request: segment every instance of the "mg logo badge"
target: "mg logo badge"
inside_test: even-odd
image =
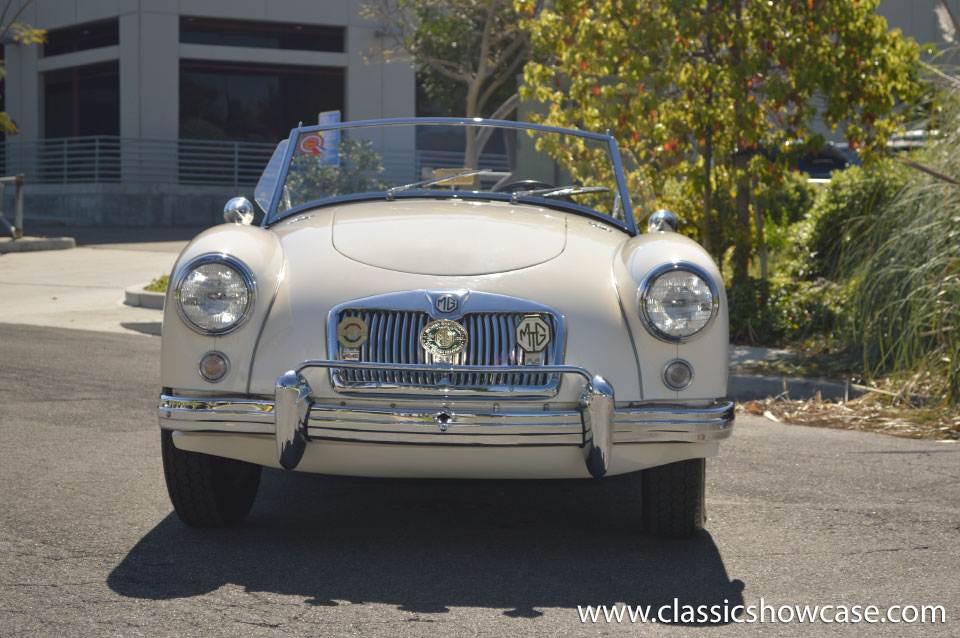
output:
[[[454,295],[446,294],[437,298],[435,302],[435,307],[437,311],[444,314],[448,314],[457,310],[459,303],[458,299]]]
[[[535,353],[543,351],[551,339],[551,332],[549,324],[539,315],[526,315],[521,319],[516,328],[516,340],[521,349],[530,353]]]

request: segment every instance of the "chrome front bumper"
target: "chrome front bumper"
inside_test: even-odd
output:
[[[732,432],[734,413],[732,402],[720,402],[704,407],[652,405],[615,409],[613,388],[604,379],[576,366],[540,366],[538,372],[580,376],[586,381],[578,410],[483,410],[459,411],[431,408],[375,408],[314,403],[310,398],[312,391],[301,371],[308,368],[339,368],[444,372],[515,372],[515,366],[450,366],[370,363],[309,360],[283,375],[277,382],[274,401],[263,399],[195,397],[160,395],[159,422],[164,429],[192,432],[222,432],[273,435],[276,439],[279,464],[293,470],[301,460],[308,440],[329,440],[395,444],[493,446],[581,446],[588,471],[597,478],[608,472],[613,443],[688,442],[712,442],[727,438]]]

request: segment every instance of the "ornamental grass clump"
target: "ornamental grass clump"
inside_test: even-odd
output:
[[[851,219],[851,225],[859,230],[857,239],[847,246],[841,260],[842,268],[853,283],[848,330],[852,344],[862,358],[867,376],[894,375],[904,396],[924,395],[954,406],[960,404],[960,184],[949,179],[960,180],[960,154],[955,153],[960,141],[960,105],[955,94],[951,111],[942,123],[943,134],[934,137],[927,149],[916,159],[942,176],[938,177],[914,170],[908,182],[888,204],[871,213],[870,219]]]

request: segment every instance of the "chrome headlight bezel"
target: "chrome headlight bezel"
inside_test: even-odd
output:
[[[256,282],[249,268],[238,259],[224,253],[208,253],[197,257],[189,261],[180,269],[173,291],[176,302],[177,312],[184,324],[197,333],[208,336],[221,336],[229,334],[237,330],[246,323],[256,303]],[[239,274],[248,290],[249,300],[244,310],[240,316],[233,324],[217,330],[210,330],[197,325],[185,314],[181,301],[181,288],[188,275],[196,268],[211,263],[218,263],[229,267]]]
[[[642,323],[648,332],[659,340],[670,343],[686,343],[698,337],[712,324],[719,311],[719,291],[713,278],[701,267],[690,262],[680,261],[664,264],[657,267],[645,276],[638,289],[637,305]],[[712,299],[712,305],[710,317],[700,329],[688,335],[678,336],[667,333],[656,326],[647,312],[646,301],[650,288],[662,275],[676,271],[685,271],[698,277],[705,282],[710,290]]]

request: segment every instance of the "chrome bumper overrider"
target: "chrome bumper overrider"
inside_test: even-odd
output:
[[[279,464],[293,470],[301,460],[308,440],[329,440],[395,444],[497,446],[542,446],[561,445],[582,447],[588,471],[597,478],[608,472],[613,443],[686,442],[711,442],[727,438],[733,429],[734,411],[732,402],[720,402],[704,407],[690,407],[655,405],[614,409],[614,390],[604,379],[576,366],[539,366],[538,372],[580,376],[586,381],[578,410],[480,410],[460,411],[432,408],[377,408],[314,403],[310,398],[312,390],[301,373],[306,368],[399,369],[411,372],[516,372],[516,366],[446,366],[309,360],[281,376],[276,385],[274,401],[264,399],[193,397],[161,395],[159,409],[161,428],[181,431],[268,434],[276,437]]]

